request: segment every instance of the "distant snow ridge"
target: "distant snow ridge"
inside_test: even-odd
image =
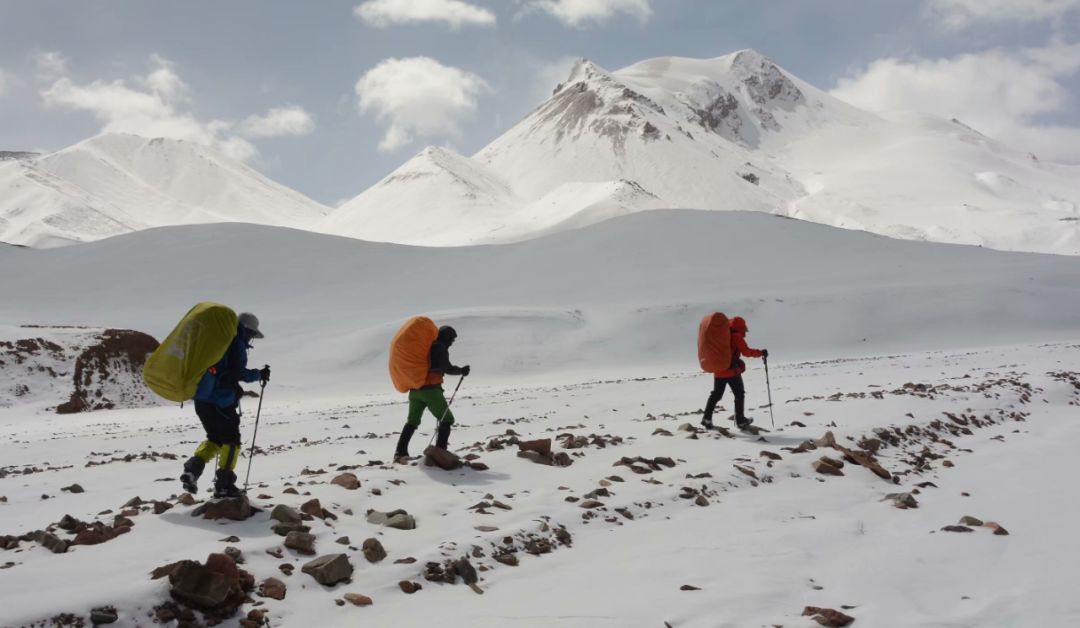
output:
[[[149,139],[127,134],[104,134],[49,155],[0,161],[0,241],[42,247],[92,240],[147,228],[183,224],[219,222],[250,222],[299,228],[311,227],[327,213],[327,208],[260,175],[252,169],[197,143],[159,138]]]
[[[1080,254],[1080,167],[1048,164],[997,143],[958,122],[922,115],[900,114],[883,117],[856,108],[804,82],[751,49],[712,59],[656,58],[611,73],[587,60],[580,60],[547,101],[470,159],[446,149],[427,149],[376,185],[333,212],[316,230],[364,239],[444,246],[517,241],[646,209],[677,208],[762,211],[902,238],[973,244],[1003,249]]]

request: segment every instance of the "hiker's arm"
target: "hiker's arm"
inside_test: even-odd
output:
[[[758,349],[750,348],[746,343],[744,338],[738,335],[734,335],[733,341],[740,354],[747,357],[759,358],[763,356],[763,352]]]

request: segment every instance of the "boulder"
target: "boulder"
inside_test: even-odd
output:
[[[331,484],[337,485],[348,490],[355,490],[360,488],[361,484],[357,476],[353,473],[349,472],[345,472],[337,476],[331,480]]]
[[[983,521],[975,517],[969,516],[964,516],[960,519],[959,524],[962,525],[980,527],[984,525]]]
[[[199,506],[192,511],[192,516],[201,517],[210,520],[227,519],[235,521],[244,521],[259,511],[253,507],[246,496],[234,498],[226,498],[207,502]]]
[[[813,465],[814,470],[821,474],[836,476],[843,476],[844,474],[840,468],[828,462],[830,459],[826,457],[822,457],[822,458],[814,462]]]
[[[412,515],[401,513],[392,516],[387,519],[384,524],[385,526],[402,530],[411,530],[416,528],[416,523],[415,519]]]
[[[519,451],[532,451],[544,456],[551,456],[552,439],[548,438],[546,439],[541,439],[518,442]]]
[[[807,606],[802,613],[803,616],[809,616],[822,626],[833,628],[842,628],[849,625],[855,621],[854,618],[834,609],[820,608]]]
[[[284,543],[285,547],[306,555],[315,555],[315,536],[309,533],[297,531],[292,531],[286,535]]]
[[[325,517],[323,508],[319,499],[315,498],[308,501],[301,505],[300,510],[303,513],[313,517],[321,519]]]
[[[196,608],[204,610],[214,609],[223,606],[234,595],[240,592],[239,572],[233,560],[224,554],[211,554],[208,558],[206,565],[201,565],[192,561],[181,561],[169,576],[173,597]]]
[[[93,625],[105,625],[115,623],[119,618],[117,610],[113,607],[103,607],[101,608],[96,608],[91,610],[90,616],[90,620]]]
[[[346,555],[341,553],[322,556],[310,561],[302,566],[302,572],[312,576],[317,581],[325,586],[331,586],[351,578],[354,569]]]
[[[362,545],[362,549],[365,557],[369,562],[374,563],[378,562],[386,558],[387,554],[380,541],[374,538],[369,538],[364,541]]]
[[[355,593],[345,593],[344,599],[355,606],[368,606],[373,604],[373,600],[367,596]]]
[[[271,519],[283,523],[302,523],[302,518],[296,510],[288,506],[281,504],[274,507],[270,515]]]
[[[462,467],[464,463],[456,454],[434,446],[428,446],[424,451],[425,464],[428,466],[436,466],[444,470],[454,470]]]
[[[258,592],[260,596],[278,600],[282,600],[286,597],[287,587],[283,582],[275,578],[271,577],[265,580],[260,584]]]
[[[401,590],[406,593],[409,594],[415,593],[417,591],[423,589],[420,583],[403,580],[398,583]]]

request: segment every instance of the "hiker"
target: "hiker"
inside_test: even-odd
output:
[[[206,439],[197,448],[193,456],[185,464],[181,479],[184,489],[191,494],[197,492],[197,482],[207,464],[217,456],[218,460],[214,486],[214,498],[237,497],[243,494],[236,485],[235,471],[241,447],[239,402],[243,392],[239,383],[268,382],[270,377],[269,365],[259,369],[247,369],[247,351],[252,348],[251,340],[263,338],[257,317],[247,312],[239,314],[237,332],[222,358],[202,375],[194,395],[195,410],[206,432]]]
[[[736,316],[730,320],[730,346],[731,360],[728,368],[714,372],[714,387],[708,399],[701,424],[707,429],[713,428],[712,416],[716,405],[722,397],[727,387],[731,388],[734,398],[736,426],[740,429],[746,429],[753,420],[745,417],[745,390],[742,374],[747,368],[741,356],[767,359],[769,351],[750,348],[746,343],[745,336],[748,331],[748,327],[744,318]]]
[[[428,409],[439,420],[435,446],[447,451],[449,437],[454,418],[444,394],[443,384],[445,375],[454,375],[469,376],[470,366],[456,366],[451,363],[449,356],[449,349],[457,339],[457,333],[451,326],[443,326],[438,329],[437,337],[430,345],[426,378],[421,386],[408,390],[409,407],[407,421],[403,428],[398,441],[395,453],[395,460],[402,463],[407,462],[409,458],[408,447],[410,440],[420,424],[424,410]]]

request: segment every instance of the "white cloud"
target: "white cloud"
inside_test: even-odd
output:
[[[300,136],[310,134],[315,128],[314,120],[306,110],[298,106],[271,108],[265,115],[260,116],[254,115],[250,116],[241,123],[240,130],[246,137],[255,138],[261,138],[287,136]]]
[[[649,0],[527,0],[524,6],[524,11],[529,12],[538,10],[548,13],[569,27],[582,27],[591,23],[601,24],[619,14],[625,14],[635,18],[643,24],[653,16]]]
[[[42,80],[54,80],[68,74],[68,62],[66,58],[62,53],[54,51],[39,52],[34,57],[38,78]]]
[[[464,25],[494,26],[497,20],[495,14],[486,9],[461,0],[368,0],[355,8],[355,13],[366,23],[377,28],[385,28],[392,25],[422,22],[443,22],[456,29]]]
[[[91,112],[101,124],[103,132],[130,133],[150,137],[164,137],[191,141],[213,147],[232,158],[247,161],[257,156],[257,149],[243,135],[254,138],[310,132],[313,125],[311,118],[299,107],[272,109],[264,116],[251,116],[240,124],[223,120],[200,120],[186,108],[191,102],[190,89],[177,73],[174,64],[154,54],[150,60],[151,68],[147,75],[109,81],[98,80],[85,84],[78,83],[66,76],[58,77],[40,93],[46,106],[60,109]]]
[[[1034,22],[1057,19],[1080,8],[1080,0],[926,0],[926,8],[930,15],[949,28],[962,28],[978,22]]]
[[[1080,161],[1080,128],[1039,125],[1039,116],[1065,111],[1076,104],[1070,102],[1072,96],[1061,81],[1080,71],[1080,44],[1053,42],[1044,47],[1011,51],[997,49],[939,59],[908,59],[888,58],[877,60],[855,75],[841,80],[831,94],[857,106],[876,111],[902,110],[921,111],[949,118],[957,118],[980,131],[1015,147],[1033,151],[1046,158],[1072,162]]]
[[[374,112],[378,120],[388,126],[378,149],[386,151],[396,150],[413,142],[416,138],[442,136],[459,137],[460,123],[476,111],[478,95],[489,88],[479,76],[457,68],[443,65],[428,57],[401,58],[386,59],[367,72],[355,85],[355,91],[359,98],[359,108],[362,113]]]

